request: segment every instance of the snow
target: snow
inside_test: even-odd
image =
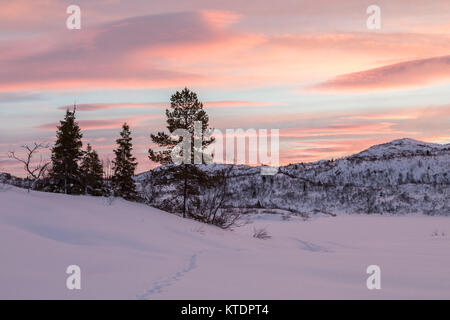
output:
[[[406,138],[371,147],[357,154],[331,161],[325,160],[309,163],[300,163],[280,167],[274,176],[261,176],[261,167],[253,167],[242,165],[199,165],[200,169],[208,173],[229,168],[228,190],[224,206],[238,208],[264,208],[274,210],[278,209],[310,215],[317,211],[337,214],[345,212],[364,213],[404,214],[419,213],[430,215],[450,215],[450,144],[433,144]],[[160,184],[154,183],[160,173],[164,174],[166,167],[162,166],[152,171],[140,174],[135,178],[139,188],[154,207],[170,211],[166,203],[168,199],[172,199],[171,208],[181,205],[182,199],[177,195],[175,185],[167,184],[162,189]],[[205,195],[208,190],[202,190]]]
[[[428,152],[426,151],[432,152],[450,150],[450,144],[445,144],[429,143],[409,138],[402,138],[383,144],[373,146],[363,151],[355,156],[371,156],[384,157],[388,156],[401,154],[405,155],[405,153],[414,154],[422,154]]]
[[[173,215],[148,206],[115,199],[111,204],[104,198],[33,192],[12,187],[0,190],[0,299],[283,299],[312,299],[316,298],[357,299],[450,299],[450,217],[415,215],[394,216],[342,214],[336,217],[318,216],[308,220],[293,216],[285,222],[280,215],[268,214],[253,215],[251,223],[231,231],[226,231]],[[81,290],[67,290],[66,285],[66,267],[73,264],[81,266]],[[366,268],[373,264],[381,266],[381,290],[368,290],[366,286]],[[256,239],[252,237],[255,228],[265,227],[272,238],[267,240]]]

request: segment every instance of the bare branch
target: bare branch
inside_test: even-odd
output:
[[[8,157],[17,161],[24,165],[24,169],[28,175],[28,177],[32,182],[32,188],[34,189],[37,181],[42,177],[44,173],[50,165],[50,161],[44,160],[41,154],[40,159],[38,163],[33,165],[33,157],[41,151],[49,148],[49,145],[44,143],[38,143],[34,142],[32,146],[26,145],[21,146],[25,151],[25,156],[26,157],[22,158],[16,155],[15,151],[11,151],[8,153]]]

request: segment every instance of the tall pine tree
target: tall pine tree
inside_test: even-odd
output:
[[[121,138],[117,139],[116,142],[119,145],[115,151],[114,149],[115,157],[113,161],[113,168],[114,174],[111,180],[112,185],[115,196],[118,196],[128,200],[137,200],[137,194],[135,184],[133,178],[137,164],[136,159],[132,155],[132,141],[130,129],[128,125],[125,122],[120,133]]]
[[[80,168],[80,172],[85,194],[90,194],[96,196],[101,196],[103,193],[103,168],[102,164],[99,159],[97,152],[93,150],[90,144],[88,144],[87,149],[82,160]]]
[[[52,154],[51,158],[52,162],[52,168],[50,172],[50,176],[53,186],[53,191],[69,194],[78,194],[82,193],[82,188],[78,163],[83,156],[82,145],[82,135],[78,124],[75,120],[75,106],[72,112],[67,110],[64,120],[60,121],[60,126],[58,126],[56,143],[52,149]]]
[[[196,93],[184,88],[181,92],[177,91],[171,98],[171,104],[170,109],[166,109],[167,127],[169,133],[159,132],[155,135],[151,134],[151,140],[163,150],[155,151],[149,148],[149,158],[153,161],[162,164],[172,164],[171,150],[182,140],[170,136],[178,129],[184,129],[188,131],[191,139],[191,161],[177,166],[171,166],[167,168],[166,177],[161,178],[161,184],[169,182],[174,183],[183,201],[181,210],[185,218],[187,214],[189,197],[194,197],[199,194],[199,187],[207,182],[207,175],[194,164],[194,159],[195,151],[201,154],[207,146],[214,142],[214,138],[203,134],[209,129],[209,118],[203,108],[203,104],[199,101]],[[202,139],[201,150],[195,150],[195,145],[194,140],[195,136],[194,125],[197,120],[202,123]],[[204,161],[202,156],[202,163]],[[169,181],[167,177],[170,177]]]

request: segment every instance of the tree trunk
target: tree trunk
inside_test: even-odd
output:
[[[186,208],[187,192],[187,177],[185,177],[184,182],[184,195],[183,212],[183,218],[186,218]]]
[[[65,165],[65,170],[64,185],[64,193],[67,194],[67,162]]]

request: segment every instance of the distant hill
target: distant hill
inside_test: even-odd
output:
[[[294,213],[313,213],[322,212],[331,214],[346,213],[366,213],[395,214],[416,213],[450,215],[450,144],[444,145],[424,142],[405,138],[374,146],[354,155],[332,161],[324,160],[311,163],[301,163],[280,167],[274,176],[264,176],[260,174],[260,168],[241,165],[199,165],[206,171],[214,171],[231,167],[227,196],[225,206],[232,208],[263,209],[280,209]],[[168,210],[177,207],[181,200],[173,195],[173,186],[155,187],[152,182],[154,174],[164,174],[164,166],[136,176],[136,180],[149,199],[151,205]]]

